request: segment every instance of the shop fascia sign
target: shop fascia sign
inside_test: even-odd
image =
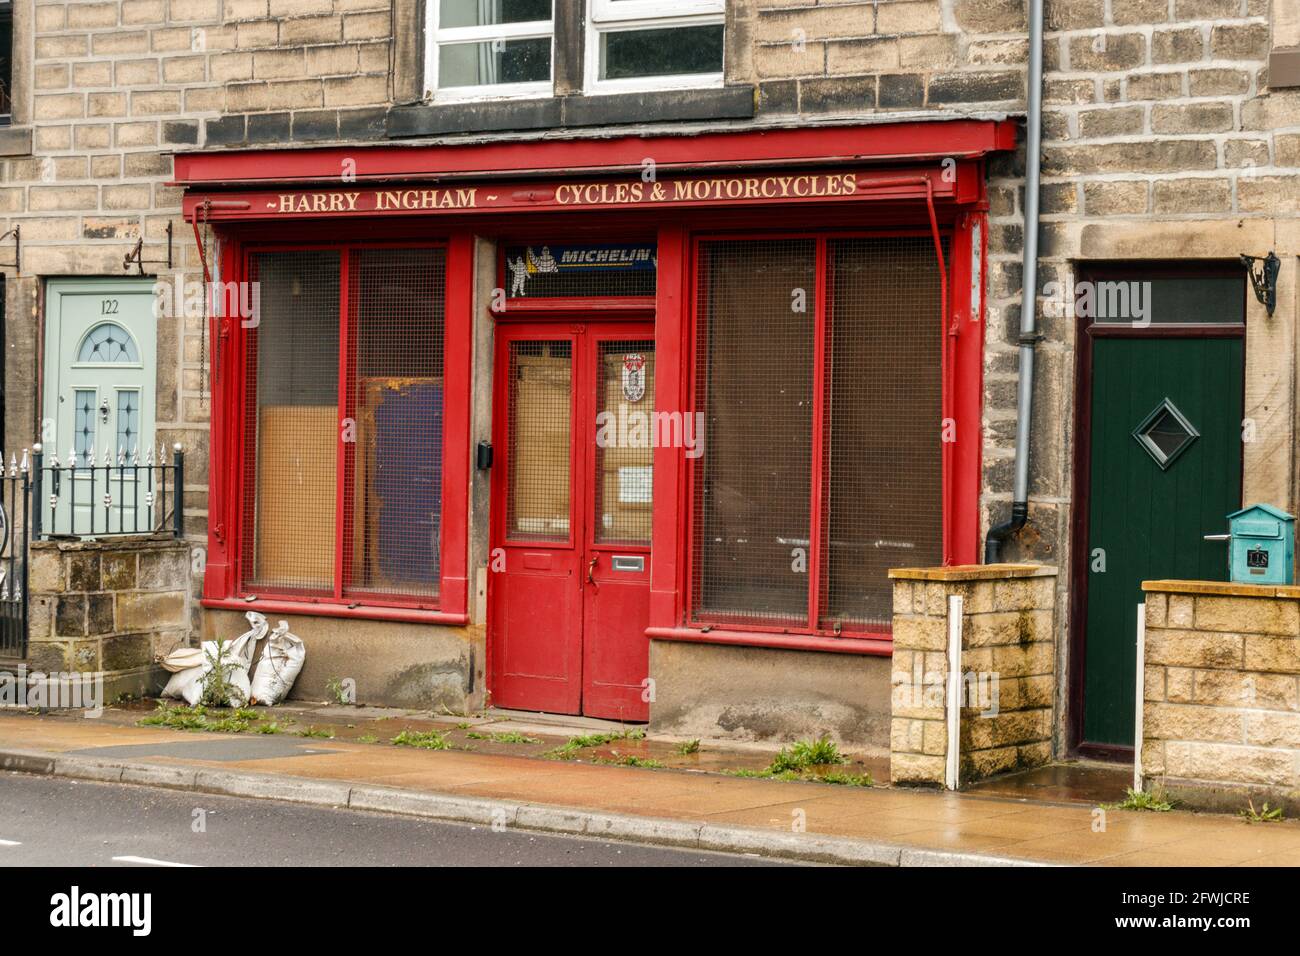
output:
[[[896,175],[884,170],[858,171],[836,170],[671,178],[652,181],[638,179],[533,184],[448,184],[375,188],[310,189],[216,196],[209,210],[210,218],[262,218],[456,213],[527,209],[639,208],[726,204],[754,204],[837,201],[907,195],[925,191],[918,183],[901,183]],[[954,182],[936,172],[931,178],[935,199],[954,195]],[[187,215],[203,205],[204,196],[191,196],[186,203]]]

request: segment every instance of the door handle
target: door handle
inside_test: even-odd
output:
[[[1203,540],[1210,541],[1226,541],[1231,540],[1231,534],[1208,534],[1203,536]]]
[[[597,555],[592,558],[587,570],[587,582],[595,587],[596,583],[594,580],[593,573],[598,563],[599,555]]]
[[[99,408],[100,419],[102,423],[107,424],[110,412],[110,406],[107,397],[101,401]]]

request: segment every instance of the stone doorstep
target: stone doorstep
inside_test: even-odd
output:
[[[489,825],[501,822],[518,829],[635,843],[692,848],[706,851],[740,853],[812,863],[864,866],[1047,866],[1052,864],[990,855],[912,847],[883,842],[715,824],[465,796],[455,796],[378,786],[351,786],[333,781],[315,781],[287,776],[118,761],[29,750],[0,750],[0,770],[93,781],[146,786],[420,817],[458,823]]]

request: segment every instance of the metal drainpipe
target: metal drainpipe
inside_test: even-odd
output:
[[[1025,526],[1028,515],[1029,452],[1033,392],[1035,349],[1038,338],[1036,315],[1040,168],[1041,164],[1041,113],[1043,0],[1029,0],[1029,65],[1027,83],[1027,119],[1022,298],[1019,344],[1019,366],[1013,500],[1010,519],[988,530],[985,545],[984,563],[995,563],[999,560],[1002,543]]]

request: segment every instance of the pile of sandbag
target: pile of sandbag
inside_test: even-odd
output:
[[[204,641],[199,648],[180,648],[167,655],[160,664],[172,674],[161,696],[184,700],[191,707],[198,705],[203,697],[205,683],[216,666],[221,666],[228,692],[224,705],[234,707],[256,704],[274,705],[286,698],[303,666],[306,649],[301,639],[289,632],[288,623],[282,620],[268,636],[268,623],[264,615],[251,610],[245,614],[251,629],[232,641]],[[264,638],[266,642],[254,668],[253,663],[258,645]]]

